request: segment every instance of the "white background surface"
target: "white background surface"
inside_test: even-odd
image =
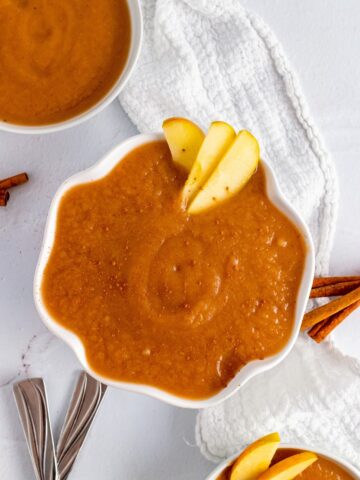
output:
[[[0,211],[0,480],[32,479],[32,469],[12,396],[11,383],[26,376],[43,376],[46,382],[54,430],[57,437],[79,366],[73,353],[45,329],[38,317],[32,301],[32,281],[49,204],[58,185],[70,175],[92,164],[115,144],[137,131],[116,101],[97,117],[72,130],[40,137],[0,133],[0,178],[26,170],[31,178],[28,184],[13,191],[8,207]],[[360,65],[359,56],[360,34],[360,0],[245,0],[244,3],[263,16],[282,42],[290,60],[298,74],[313,115],[337,167],[341,192],[339,217],[330,271],[337,274],[360,274]],[[101,409],[71,476],[75,479],[173,480],[203,479],[212,468],[194,445],[194,425],[196,412],[176,409],[152,399],[109,389]],[[360,311],[346,321],[335,333],[334,340],[343,350],[360,358]]]

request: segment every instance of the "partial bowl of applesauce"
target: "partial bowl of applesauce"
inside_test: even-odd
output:
[[[114,100],[125,85],[135,67],[141,48],[143,27],[141,9],[139,0],[99,0],[95,2],[89,2],[85,0],[11,0],[2,5],[0,20],[0,38],[1,42],[0,59],[1,66],[0,89],[0,130],[22,133],[38,134],[57,131],[77,125],[98,113]]]
[[[275,465],[280,461],[303,452],[312,452],[317,455],[318,460],[300,474],[295,477],[301,480],[327,480],[331,479],[342,480],[360,480],[360,471],[346,460],[323,450],[303,445],[281,443],[275,455],[271,465]],[[205,480],[232,480],[231,475],[231,470],[232,466],[239,456],[241,451],[220,464],[215,469]]]
[[[231,199],[204,213],[191,216],[179,206],[179,197],[187,176],[173,161],[163,134],[136,135],[118,145],[92,167],[66,180],[58,190],[51,204],[34,281],[34,297],[37,310],[46,326],[73,349],[84,369],[102,382],[112,386],[148,395],[180,407],[203,408],[217,404],[232,395],[254,376],[275,366],[289,354],[298,336],[314,275],[314,249],[308,228],[283,196],[270,166],[263,160],[245,187]]]

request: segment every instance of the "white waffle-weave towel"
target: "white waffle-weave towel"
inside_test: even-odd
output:
[[[358,361],[344,356],[328,342],[320,346],[310,339],[302,336],[286,360],[269,372],[257,376],[242,388],[240,392],[220,405],[200,412],[197,418],[196,431],[197,443],[206,457],[214,461],[218,461],[240,450],[247,444],[259,437],[273,431],[279,431],[283,442],[305,444],[315,448],[319,448],[347,459],[360,469],[360,366]]]
[[[159,131],[164,118],[175,116],[190,117],[205,128],[215,119],[225,120],[237,127],[249,129],[260,139],[262,154],[274,167],[282,189],[289,200],[301,213],[309,226],[315,243],[318,273],[326,273],[335,223],[338,202],[336,176],[333,165],[323,148],[319,135],[309,114],[296,78],[277,40],[263,21],[243,8],[238,0],[142,0],[145,28],[144,43],[139,63],[132,77],[120,97],[121,103],[141,132]],[[328,346],[319,347],[300,339],[292,355],[278,368],[252,381],[238,394],[221,406],[202,412],[199,416],[197,426],[197,438],[200,448],[207,457],[217,460],[226,456],[260,434],[276,429],[281,429],[285,439],[310,443],[328,447],[330,434],[336,443],[336,451],[355,461],[355,451],[360,452],[359,435],[355,432],[356,421],[359,428],[359,371],[354,362],[343,357]]]

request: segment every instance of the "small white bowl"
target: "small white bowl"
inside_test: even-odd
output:
[[[347,473],[352,476],[357,480],[360,480],[360,471],[352,465],[347,461],[329,453],[322,450],[316,449],[307,446],[301,445],[281,443],[279,448],[309,451],[313,452],[319,455],[332,462],[343,469]],[[234,462],[235,459],[239,456],[241,452],[237,453],[217,466],[215,469],[205,480],[216,480],[221,473],[230,465]]]
[[[57,192],[51,204],[45,229],[43,243],[34,278],[34,298],[37,309],[45,325],[56,335],[65,341],[75,352],[85,370],[94,377],[106,384],[131,391],[143,393],[177,406],[191,408],[203,408],[215,405],[229,397],[237,391],[249,380],[256,375],[273,367],[283,360],[289,353],[294,345],[300,330],[303,316],[309,296],[314,275],[314,255],[313,246],[310,234],[306,225],[282,195],[272,170],[266,162],[262,161],[266,176],[266,183],[268,195],[271,200],[296,226],[303,238],[306,246],[306,255],[303,275],[297,297],[294,326],[288,342],[279,353],[263,360],[252,361],[239,371],[226,387],[215,395],[205,399],[193,400],[177,396],[152,386],[123,382],[109,379],[94,372],[88,364],[82,342],[77,336],[57,323],[48,312],[42,300],[41,291],[42,277],[54,242],[57,214],[60,202],[64,194],[75,185],[93,181],[105,176],[133,149],[148,142],[165,139],[162,134],[136,135],[118,145],[93,166],[86,170],[74,175],[64,182]]]
[[[118,96],[130,77],[134,69],[140,54],[143,37],[143,21],[140,3],[140,0],[127,0],[130,15],[131,25],[131,39],[129,53],[125,66],[116,82],[108,92],[94,105],[85,111],[75,116],[60,122],[43,125],[38,125],[30,126],[0,121],[0,130],[16,133],[25,134],[44,134],[63,130],[77,125],[89,119],[101,111],[113,101]]]

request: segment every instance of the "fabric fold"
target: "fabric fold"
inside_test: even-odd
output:
[[[297,80],[284,54],[281,46],[271,31],[260,18],[244,9],[237,0],[146,0],[142,2],[144,18],[144,43],[138,66],[120,97],[121,103],[136,126],[141,132],[160,131],[163,119],[172,116],[187,116],[206,128],[215,118],[227,121],[239,129],[246,128],[256,135],[260,142],[263,156],[274,168],[282,190],[288,199],[300,212],[309,225],[315,243],[318,273],[325,273],[327,269],[337,213],[338,196],[335,169],[324,148],[322,141],[310,115]]]
[[[315,245],[317,274],[323,274],[327,271],[335,226],[338,202],[337,180],[333,163],[327,154],[318,131],[310,115],[298,81],[276,37],[260,18],[242,7],[238,0],[142,0],[144,19],[144,43],[138,66],[120,97],[120,101],[131,119],[141,132],[160,131],[163,119],[173,116],[190,117],[205,129],[212,120],[225,120],[238,129],[248,128],[259,140],[263,157],[273,166],[283,193],[308,223]],[[356,427],[360,419],[353,405],[359,405],[359,369],[356,363],[344,357],[330,346],[317,346],[301,337],[292,354],[277,368],[250,381],[240,392],[220,406],[201,412],[197,424],[197,441],[203,453],[209,458],[217,460],[228,455],[263,433],[279,428],[285,440],[300,441],[322,447],[333,446],[334,450],[355,462],[360,445]]]

